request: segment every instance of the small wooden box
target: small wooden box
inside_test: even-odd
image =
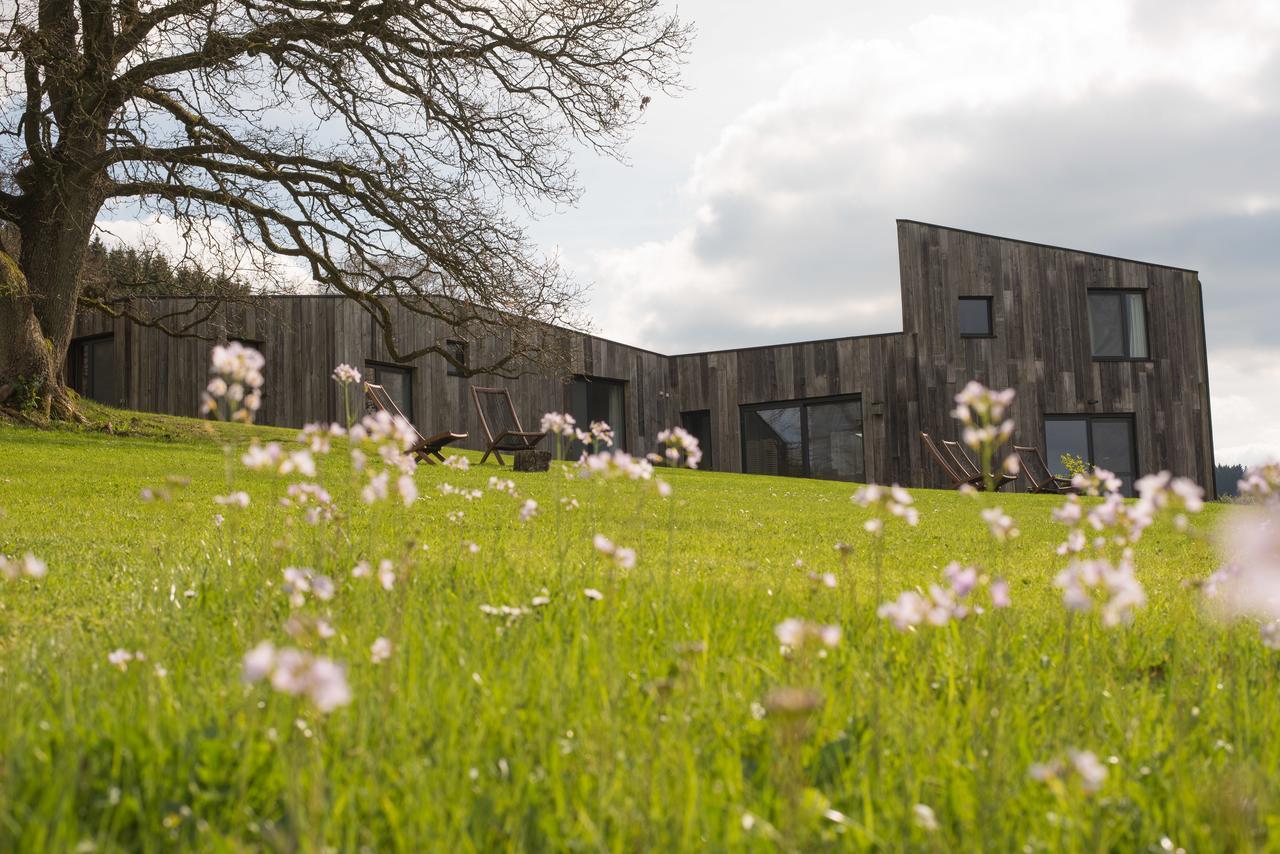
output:
[[[514,470],[524,472],[539,472],[548,470],[552,456],[549,451],[541,450],[521,450],[514,453]]]

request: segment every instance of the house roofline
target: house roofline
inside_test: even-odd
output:
[[[900,331],[831,337],[827,338],[748,346],[744,347],[734,347],[674,354],[667,358],[688,358],[734,352],[741,352],[757,350],[794,347],[834,343],[850,340],[898,336],[908,334]]]
[[[1144,266],[1166,269],[1198,275],[1199,271],[1194,269],[1155,262],[1143,261],[1131,258],[1086,250],[982,232],[974,230],[904,218],[899,218],[895,221],[899,224],[911,224],[1009,242],[1022,244],[1047,249],[1068,252]]]

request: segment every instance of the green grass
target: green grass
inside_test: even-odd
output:
[[[1150,601],[1129,628],[1103,629],[1095,613],[1068,618],[1051,578],[1066,562],[1053,553],[1064,531],[1048,519],[1057,498],[1000,495],[1023,536],[998,550],[977,515],[984,499],[918,490],[919,528],[888,524],[880,580],[849,484],[682,471],[663,472],[675,490],[669,501],[636,484],[501,473],[543,509],[530,523],[517,521],[520,500],[488,490],[480,501],[439,494],[439,482],[482,489],[497,467],[419,468],[420,501],[368,508],[356,499],[342,444],[319,462],[342,515],[315,528],[276,503],[289,479],[234,468],[234,483],[254,500],[215,528],[213,496],[227,491],[221,440],[242,444],[256,431],[94,409],[91,426],[67,432],[0,427],[0,553],[34,552],[49,563],[46,579],[0,582],[0,850],[239,849],[561,850],[890,849],[1158,850],[1163,837],[1191,851],[1274,846],[1280,789],[1276,660],[1249,626],[1228,628],[1204,616],[1193,586],[1216,567],[1210,545],[1160,522],[1139,544],[1138,571]],[[336,598],[298,611],[328,617],[338,634],[311,646],[348,666],[353,703],[324,716],[300,699],[240,681],[242,655],[263,639],[290,646],[281,571],[287,565],[315,567],[338,582]],[[976,561],[1011,580],[1014,607],[904,635],[874,616],[878,602],[937,580],[949,560]],[[1028,769],[1074,748],[1095,751],[1110,771],[1099,792],[1032,780]],[[787,616],[840,624],[845,638],[827,654],[783,658],[773,628]],[[823,703],[808,721],[758,713],[768,691],[784,685],[819,688]],[[408,575],[391,593],[349,572],[359,558],[401,560]],[[597,531],[639,552],[634,570],[616,570],[590,546]],[[480,613],[480,604],[526,605],[545,589],[551,604],[511,623]],[[138,493],[175,475],[191,479],[167,501],[141,502]],[[117,647],[146,653],[123,673],[106,659]],[[932,834],[912,821],[913,805],[930,805],[940,825]],[[369,645],[383,635],[395,645],[388,662],[372,664]],[[813,585],[809,571],[836,573],[836,589]],[[1203,533],[1224,510],[1214,505],[1195,521]],[[573,496],[580,509],[557,512],[557,498]],[[856,547],[843,563],[836,542]]]

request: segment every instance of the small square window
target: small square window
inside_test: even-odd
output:
[[[992,298],[987,296],[975,297],[966,296],[959,298],[959,328],[961,337],[992,337],[993,333],[992,318]]]
[[[447,367],[447,375],[462,377],[467,375],[466,369],[467,363],[467,342],[455,339],[448,339],[446,343],[446,348],[452,361],[446,361]]]

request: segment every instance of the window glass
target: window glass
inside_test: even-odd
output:
[[[854,481],[864,481],[863,462],[864,458],[863,447],[861,404],[860,399],[809,405],[807,415],[807,450],[810,476],[827,479]]]
[[[748,410],[743,413],[744,457],[744,471],[751,473],[803,477],[804,473],[802,435],[802,410],[800,406],[787,406],[777,408]]]
[[[861,398],[853,397],[845,400],[820,400],[743,408],[742,413],[743,451],[743,470],[749,473],[812,477],[860,482],[865,476],[863,428]]]
[[[613,430],[615,447],[621,449],[627,448],[625,416],[625,382],[598,378],[577,377],[570,387],[570,412],[581,430],[587,430],[592,421],[605,421]],[[574,442],[569,451],[571,457],[578,457],[584,448],[580,443]]]
[[[1050,418],[1045,421],[1045,456],[1047,465],[1055,476],[1070,476],[1061,459],[1065,453],[1090,463],[1088,441],[1088,422],[1086,418]]]
[[[700,469],[713,470],[714,468],[710,410],[681,412],[681,426],[698,440],[699,446],[702,456],[699,466]]]
[[[988,336],[992,334],[991,310],[991,299],[986,297],[960,297],[959,302],[959,328],[961,336]]]
[[[387,394],[400,410],[401,414],[408,420],[413,421],[411,369],[378,364],[370,364],[368,373],[372,376],[373,383],[383,386]]]
[[[120,401],[116,399],[114,352],[114,340],[112,336],[75,340],[69,347],[67,361],[68,385],[83,397],[111,405],[119,405]]]
[[[1123,495],[1132,496],[1137,467],[1133,439],[1133,419],[1127,416],[1071,416],[1046,418],[1045,425],[1046,463],[1055,475],[1066,476],[1068,472],[1061,462],[1061,455],[1068,454],[1078,457],[1088,464],[1111,471],[1121,480]]]
[[[467,342],[460,340],[451,339],[446,341],[446,348],[451,357],[456,361],[466,367],[467,361]],[[447,368],[447,375],[452,376],[464,376],[465,372],[451,362],[446,362]]]
[[[1089,313],[1092,342],[1092,353],[1095,358],[1124,358],[1126,354],[1122,294],[1091,292],[1089,296]]]
[[[1132,442],[1132,424],[1128,418],[1094,418],[1091,422],[1094,464],[1112,472],[1120,478],[1126,495],[1131,495],[1136,474],[1135,469]]]
[[[1133,358],[1147,358],[1148,354],[1144,296],[1140,293],[1127,293],[1125,296],[1127,307],[1128,339],[1129,343],[1129,356]]]
[[[90,350],[90,369],[87,387],[89,396],[96,401],[113,405],[117,405],[115,388],[114,341],[110,336],[89,341],[86,348]]]

